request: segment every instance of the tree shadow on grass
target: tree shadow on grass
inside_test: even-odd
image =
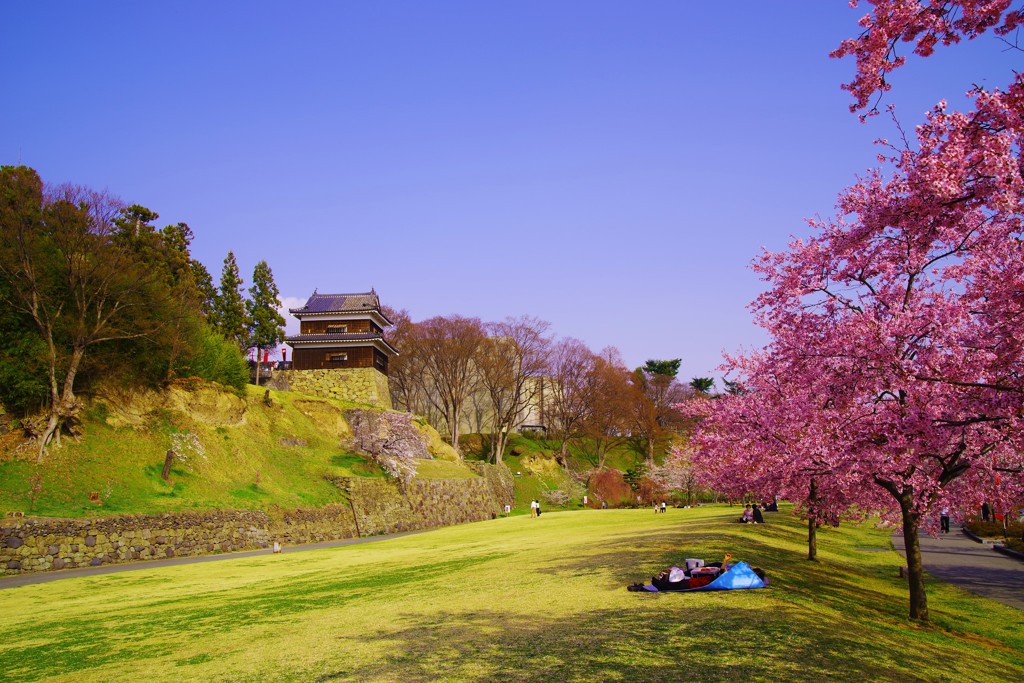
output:
[[[990,668],[980,671],[959,671],[945,663],[957,654],[953,643],[939,645],[894,637],[890,643],[855,629],[836,628],[836,624],[793,609],[767,611],[727,604],[722,600],[713,609],[683,610],[677,608],[630,610],[598,609],[573,617],[543,615],[531,619],[494,612],[443,613],[404,629],[361,636],[362,645],[371,644],[381,655],[371,667],[345,666],[345,639],[340,640],[338,656],[309,677],[319,681],[617,681],[722,681],[726,680],[847,681],[953,681],[969,675],[975,681],[1019,680],[1021,670]],[[660,596],[659,608],[669,599],[684,600],[690,596]]]
[[[766,569],[770,584],[767,594],[775,605],[819,614],[823,620],[833,613],[861,623],[852,627],[878,634],[879,638],[916,631],[921,638],[945,637],[937,627],[922,626],[908,621],[908,595],[906,581],[897,574],[902,559],[894,552],[864,560],[852,549],[837,548],[821,561],[811,562],[804,555],[779,545],[778,537],[793,533],[786,529],[738,538],[724,536],[716,529],[709,533],[702,530],[672,531],[643,535],[642,551],[637,551],[635,540],[619,538],[602,545],[602,552],[578,558],[562,558],[552,561],[537,571],[564,578],[602,574],[613,577],[609,587],[620,588],[635,582],[650,582],[653,573],[670,566],[682,566],[685,557],[721,558],[726,550],[735,553],[734,560],[743,560]],[[1024,657],[1009,644],[988,640],[982,643],[968,630],[960,631],[962,625],[941,619],[941,607],[933,606],[934,617],[946,623],[953,639],[966,644],[965,651],[995,650],[1013,666],[1024,666]]]

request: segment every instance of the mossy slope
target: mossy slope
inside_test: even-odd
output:
[[[350,433],[344,410],[361,405],[338,400],[250,387],[242,397],[201,381],[174,385],[165,391],[109,391],[91,401],[85,417],[84,436],[53,449],[38,468],[31,448],[18,447],[18,440],[9,434],[0,451],[0,511],[15,511],[45,516],[70,517],[157,513],[171,510],[225,508],[313,507],[343,501],[343,494],[325,478],[329,476],[384,476],[377,465],[343,447]],[[444,466],[425,465],[420,476],[445,478],[475,476],[438,443],[439,439],[430,427],[420,425],[433,445],[434,456],[448,459]],[[173,434],[195,434],[204,452],[185,453],[187,459],[174,462],[168,482],[160,476]]]

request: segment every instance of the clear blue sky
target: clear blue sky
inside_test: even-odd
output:
[[[558,335],[579,337],[595,349],[616,345],[632,367],[650,358],[681,358],[684,377],[713,374],[723,352],[764,343],[746,308],[762,286],[747,266],[762,246],[778,251],[792,235],[806,235],[805,217],[832,214],[836,194],[874,163],[873,139],[894,134],[884,118],[860,125],[839,85],[852,77],[854,64],[826,56],[844,38],[855,34],[857,16],[844,0],[743,1],[734,3],[561,1],[478,2],[36,2],[5,2],[0,10],[0,163],[32,165],[47,182],[74,182],[108,190],[160,213],[160,225],[185,220],[197,235],[192,250],[218,280],[225,253],[233,249],[247,283],[257,260],[267,259],[286,302],[295,307],[311,293],[377,290],[385,304],[409,310],[415,320],[452,312],[492,320],[526,313],[547,320]],[[1004,85],[1016,58],[990,37],[899,71],[891,101],[909,128],[941,97],[956,103],[973,82]]]

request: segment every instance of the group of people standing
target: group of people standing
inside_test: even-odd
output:
[[[530,505],[531,511],[531,517],[538,517],[541,515],[541,511],[539,502],[536,499],[532,500]]]

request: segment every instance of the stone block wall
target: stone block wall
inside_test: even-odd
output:
[[[275,371],[272,378],[264,385],[279,390],[294,391],[313,395],[346,400],[392,409],[392,404],[387,376],[373,368],[286,370]]]
[[[501,510],[488,479],[415,480],[405,486],[388,479],[350,477],[333,479],[336,485],[348,493],[351,504],[340,503],[312,509],[234,510],[168,513],[157,515],[119,516],[95,519],[7,519],[0,523],[0,575],[64,569],[245,550],[269,548],[276,540],[288,546],[430,528],[491,519]]]
[[[424,529],[492,519],[501,511],[488,480],[483,479],[415,480],[404,486],[394,479],[347,478],[344,484],[350,496],[361,537]]]
[[[144,516],[121,516],[98,519],[28,519],[0,527],[0,572],[12,573],[81,567],[144,560],[207,554],[265,547],[270,543],[266,513],[258,511],[215,511],[204,513],[173,513]]]
[[[351,507],[347,504],[332,504],[320,508],[296,509],[272,513],[268,531],[272,541],[278,541],[287,545],[296,545],[357,537],[356,527]]]
[[[503,463],[495,464],[480,462],[468,462],[467,465],[475,472],[487,481],[491,487],[495,499],[499,506],[515,505],[514,486],[514,478],[508,466]]]
[[[275,540],[290,545],[336,540],[355,536],[355,525],[350,506],[338,504],[315,509],[266,512],[254,510],[238,510],[170,513],[158,515],[120,516],[96,519],[29,519],[5,522],[0,528],[0,574],[42,571],[226,552],[269,548]]]

